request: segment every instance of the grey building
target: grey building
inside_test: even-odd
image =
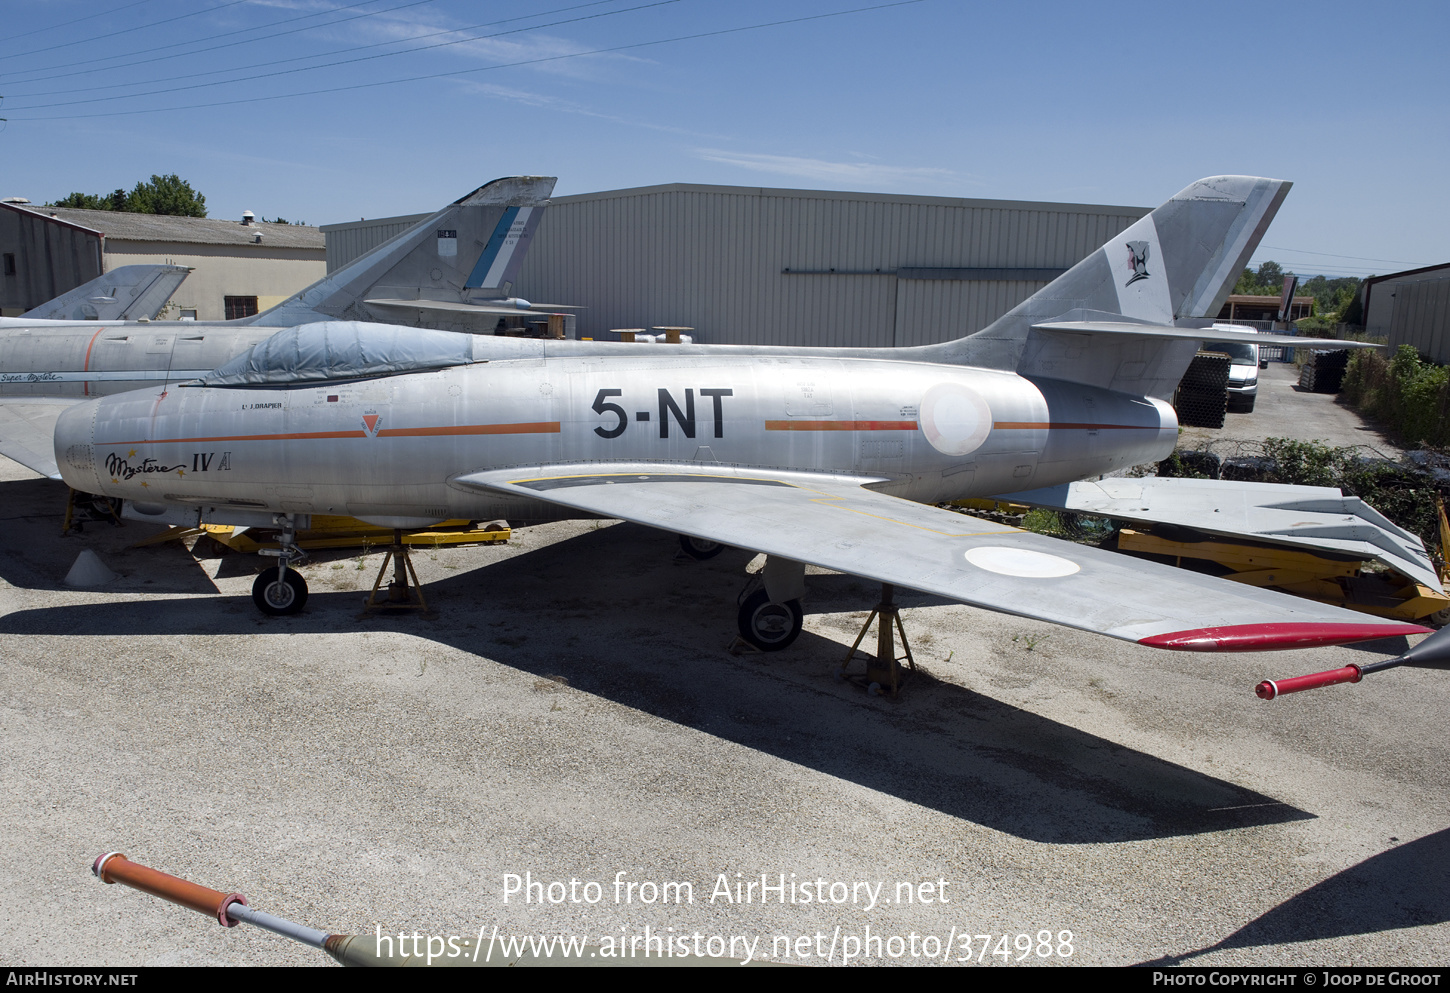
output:
[[[1369,334],[1386,336],[1392,348],[1407,343],[1437,363],[1450,365],[1450,263],[1376,277],[1365,281],[1361,290],[1365,328]]]
[[[0,316],[16,316],[118,266],[145,263],[169,263],[193,267],[193,271],[173,297],[165,317],[219,320],[257,313],[281,301],[326,275],[324,235],[316,228],[302,225],[256,223],[248,213],[240,221],[38,206],[10,201],[0,202]]]
[[[528,299],[577,306],[577,335],[607,339],[612,328],[691,327],[697,341],[713,343],[900,346],[946,341],[981,329],[1147,213],[1149,208],[676,184],[552,198],[513,292]],[[329,269],[336,268],[426,215],[325,226]]]

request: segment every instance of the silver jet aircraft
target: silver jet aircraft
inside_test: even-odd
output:
[[[417,325],[492,331],[498,320],[562,309],[505,296],[517,277],[556,181],[553,177],[512,177],[487,183],[271,309],[250,317],[224,322],[160,321],[36,320],[33,315],[0,319],[0,396],[38,397],[95,396],[200,377],[283,328],[326,320],[392,321]]]
[[[66,409],[53,431],[58,472],[72,488],[126,501],[160,521],[268,526],[283,530],[283,555],[257,579],[253,594],[262,610],[279,615],[300,609],[307,595],[291,534],[312,514],[344,514],[387,526],[415,528],[450,518],[536,521],[572,517],[619,518],[678,533],[701,550],[716,542],[765,552],[764,587],[742,605],[738,623],[747,638],[768,651],[789,645],[801,629],[805,563],[1169,650],[1218,651],[1305,647],[1428,632],[1424,629],[1178,570],[956,514],[931,503],[1057,485],[1165,458],[1178,438],[1170,396],[1202,341],[1234,336],[1186,320],[1216,313],[1289,188],[1288,182],[1246,177],[1215,177],[1194,183],[983,331],[945,344],[899,349],[640,345],[473,336],[355,322],[314,323],[281,331],[197,380],[90,400]]]

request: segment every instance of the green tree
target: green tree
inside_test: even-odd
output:
[[[138,182],[127,198],[124,209],[130,212],[197,217],[206,217],[205,198],[177,175],[172,174],[167,176],[153,175],[149,182]]]
[[[48,206],[197,217],[206,217],[205,198],[177,175],[172,174],[167,176],[153,175],[148,182],[139,182],[129,193],[123,189],[117,189],[108,195],[97,195],[74,192]]]
[[[1290,271],[1286,271],[1275,261],[1266,261],[1259,266],[1258,270],[1244,269],[1234,288],[1233,293],[1251,295],[1279,295],[1282,291],[1282,281],[1285,275],[1295,275]]]
[[[66,196],[45,205],[60,207],[80,209],[93,209],[100,210],[109,209],[102,198],[95,195],[76,192],[72,192]]]

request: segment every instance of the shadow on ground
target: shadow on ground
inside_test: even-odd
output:
[[[116,636],[298,634],[391,630],[427,639],[542,677],[564,676],[574,688],[820,772],[1022,838],[1045,843],[1102,843],[1182,835],[1306,819],[1313,815],[1256,792],[1115,743],[922,673],[898,702],[867,696],[835,675],[844,651],[838,642],[806,632],[787,653],[735,657],[722,650],[733,636],[741,567],[748,555],[733,550],[708,563],[674,561],[674,536],[631,525],[616,524],[428,584],[427,597],[439,614],[432,620],[411,616],[359,617],[364,594],[314,588],[303,613],[287,618],[262,619],[246,596],[189,597],[24,609],[0,618],[0,634]],[[812,577],[812,605],[833,610],[868,610],[876,598],[876,587],[844,575]],[[570,630],[568,654],[560,654],[556,632]],[[929,598],[903,597],[905,606],[925,604]]]
[[[1217,951],[1345,937],[1450,922],[1450,828],[1386,851],[1339,873],[1285,901],[1212,946],[1178,955],[1164,957],[1141,965],[1168,965],[1191,964],[1193,959]]]

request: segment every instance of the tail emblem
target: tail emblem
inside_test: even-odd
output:
[[[1150,251],[1149,243],[1145,241],[1132,241],[1127,243],[1130,254],[1129,263],[1133,270],[1134,274],[1124,286],[1129,286],[1142,279],[1147,279],[1150,275],[1146,268],[1146,264]]]

